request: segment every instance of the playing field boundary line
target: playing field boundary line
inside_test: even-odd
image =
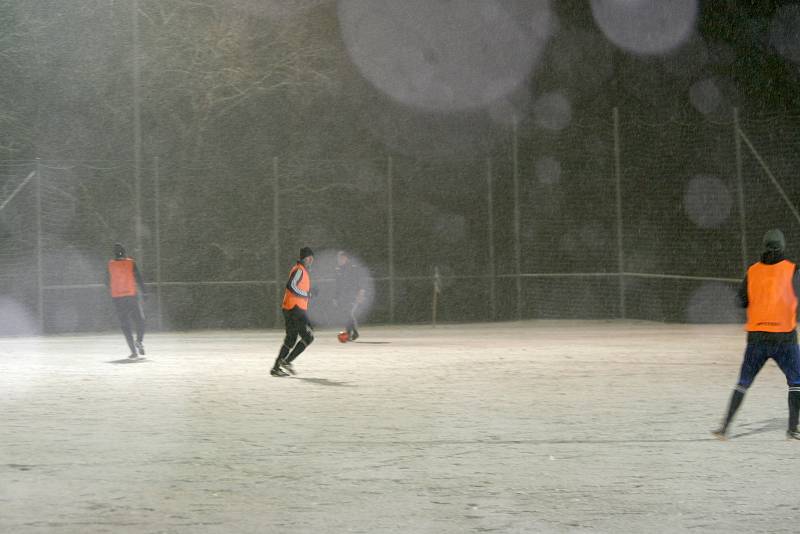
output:
[[[739,283],[741,279],[724,277],[710,277],[702,276],[628,272],[618,273],[614,272],[594,273],[578,272],[580,273],[538,273],[500,274],[493,276],[498,279],[523,278],[603,278],[628,277],[657,279],[707,281],[729,283]],[[160,285],[164,287],[217,286],[271,286],[279,282],[268,280],[242,280],[240,281],[188,281],[146,282],[145,285],[152,287]],[[105,284],[96,283],[92,284],[54,284],[42,286],[44,290],[65,290],[96,289],[105,288]],[[447,280],[486,280],[491,279],[492,275],[449,275],[440,277]],[[418,276],[408,276],[394,277],[393,280],[400,281],[434,281],[434,275],[420,275]],[[389,281],[391,277],[373,277],[372,281]],[[334,282],[334,278],[319,278],[319,282]]]

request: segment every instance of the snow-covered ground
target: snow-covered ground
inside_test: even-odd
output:
[[[227,331],[148,335],[146,360],[128,364],[122,335],[0,339],[0,532],[290,532],[433,533],[493,532],[797,532],[800,526],[800,442],[786,442],[786,381],[773,363],[767,365],[746,397],[729,442],[714,441],[708,432],[720,421],[738,372],[745,337],[738,326],[694,326],[623,322],[546,321],[430,327],[365,327],[361,343],[338,344],[333,331],[318,332],[317,342],[296,361],[297,378],[273,378],[267,373],[283,337],[281,332]]]

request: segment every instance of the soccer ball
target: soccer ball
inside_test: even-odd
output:
[[[349,339],[349,335],[347,332],[343,331],[337,335],[338,340],[342,343],[346,343]]]

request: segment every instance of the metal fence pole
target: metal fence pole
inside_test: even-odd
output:
[[[37,253],[37,302],[39,326],[39,334],[45,334],[45,328],[44,291],[43,283],[44,279],[44,275],[43,271],[44,267],[43,262],[42,241],[43,237],[42,224],[42,179],[40,159],[36,158],[36,213],[37,243],[36,247]]]
[[[390,154],[387,159],[387,196],[388,242],[388,259],[389,291],[389,320],[392,325],[395,320],[395,277],[394,254],[394,234],[393,201],[393,161]]]
[[[275,319],[274,323],[276,327],[280,327],[281,311],[281,297],[280,270],[280,234],[279,230],[280,218],[280,206],[279,193],[280,189],[279,176],[279,162],[278,157],[273,157],[273,235],[274,257],[274,276],[275,298],[276,307],[275,310]]]
[[[131,5],[132,9],[133,43],[133,59],[132,63],[133,75],[133,120],[134,152],[134,196],[136,257],[141,263],[143,260],[142,233],[141,190],[141,165],[142,143],[140,109],[141,105],[140,86],[140,65],[139,58],[140,54],[139,35],[139,7],[138,0],[134,0]]]
[[[490,283],[489,288],[490,320],[496,319],[496,276],[495,255],[494,232],[493,197],[493,171],[491,158],[487,158],[487,214],[489,269]]]
[[[162,279],[161,258],[160,235],[160,174],[159,159],[157,155],[154,159],[154,187],[155,215],[155,236],[156,276],[156,289],[158,313],[158,329],[163,331],[163,315],[162,292]]]
[[[741,256],[743,272],[746,272],[748,267],[747,248],[746,218],[744,192],[743,173],[743,164],[741,144],[739,110],[735,107],[733,110],[734,142],[735,147],[737,188],[740,221],[741,241]]]
[[[617,107],[613,107],[613,136],[614,158],[614,172],[616,188],[616,216],[619,282],[619,296],[620,318],[624,319],[627,318],[625,287],[625,267],[623,231],[623,209],[621,175],[621,168],[619,120],[619,111]]]
[[[438,298],[441,291],[441,276],[439,271],[438,266],[434,266],[433,286],[432,309],[432,326],[435,328],[437,324],[438,306]]]
[[[514,225],[514,237],[516,296],[516,317],[518,321],[522,318],[522,291],[521,268],[520,220],[519,181],[518,142],[518,129],[516,118],[513,123],[512,151],[513,199]]]

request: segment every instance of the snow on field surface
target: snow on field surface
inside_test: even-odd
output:
[[[332,331],[318,332],[317,341],[296,361],[297,378],[273,378],[267,373],[283,337],[280,331],[223,331],[148,335],[146,360],[128,364],[122,335],[0,339],[0,532],[282,532],[439,533],[492,532],[797,532],[800,528],[800,443],[784,441],[787,411],[785,380],[773,362],[766,366],[745,399],[729,442],[714,441],[708,432],[720,421],[736,378],[745,338],[738,326],[694,326],[647,323],[544,321],[471,325],[364,328],[360,342],[339,345]]]

